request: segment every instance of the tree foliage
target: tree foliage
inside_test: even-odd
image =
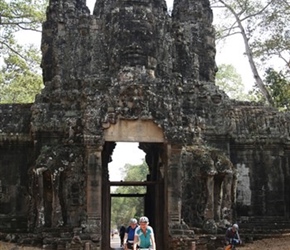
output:
[[[272,1],[269,7],[264,11],[262,16],[260,25],[257,33],[252,40],[251,45],[253,49],[254,56],[260,60],[262,64],[263,64],[274,59],[281,65],[283,70],[289,77],[290,71],[290,4],[289,0],[281,0],[279,1]]]
[[[21,43],[24,36],[30,35],[34,32],[41,33],[41,25],[45,18],[45,8],[47,5],[48,0],[0,0],[0,27],[1,31],[0,36],[0,52],[2,56],[0,63],[1,67],[0,78],[0,103],[8,103],[19,102],[21,103],[34,101],[35,94],[39,93],[42,87],[42,83],[40,67],[40,50],[30,45],[24,45]]]
[[[39,64],[40,58],[39,51],[32,47],[29,47],[23,54],[27,55],[27,60],[25,60],[13,53],[9,55],[4,59],[4,63],[0,72],[0,88],[1,92],[0,97],[0,103],[29,103],[34,102],[35,97],[41,90],[43,86],[42,76],[39,71]]]
[[[271,68],[270,68],[266,70],[266,75],[265,80],[267,88],[269,89],[273,98],[275,103],[275,107],[276,107],[281,110],[290,110],[290,101],[289,103],[290,97],[290,82],[282,72],[278,72]]]
[[[144,209],[144,197],[113,197],[111,205],[111,224],[112,228],[122,225],[127,225],[131,217],[138,218],[143,215]],[[148,166],[145,161],[140,165],[136,165],[126,164],[123,171],[123,175],[125,176],[124,181],[145,181],[148,174]],[[146,194],[146,187],[140,186],[120,186],[113,192],[120,194]]]
[[[37,32],[41,32],[41,25],[45,18],[45,8],[47,5],[48,0],[13,0],[9,1],[1,0],[0,3],[0,22],[1,34],[0,38],[1,50],[1,54],[9,54],[14,53],[21,57],[23,56],[19,50],[19,45],[16,40],[15,36],[17,32],[27,30]]]
[[[216,84],[224,91],[225,91],[228,96],[233,99],[244,101],[249,100],[249,96],[245,91],[245,87],[242,81],[242,77],[237,72],[234,66],[232,65],[226,64],[222,64],[218,66],[218,71],[216,75]]]
[[[256,86],[260,91],[268,103],[274,106],[274,102],[272,97],[261,76],[261,72],[265,71],[266,61],[275,57],[278,59],[282,59],[289,67],[289,56],[287,55],[290,50],[289,38],[287,40],[288,28],[290,23],[289,12],[289,4],[287,0],[217,0],[212,0],[211,4],[215,11],[220,16],[219,21],[216,26],[218,40],[224,40],[233,35],[240,34],[245,46],[245,55],[247,56],[256,84]]]

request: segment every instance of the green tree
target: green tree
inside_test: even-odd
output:
[[[143,197],[113,197],[111,205],[111,221],[112,227],[117,226],[125,224],[125,226],[132,217],[137,218],[143,215],[144,209],[144,201]],[[124,181],[145,181],[147,176],[149,172],[148,170],[148,166],[144,160],[143,163],[139,165],[135,165],[127,164],[124,167],[123,173],[124,177]],[[113,192],[119,194],[146,194],[146,187],[142,186],[120,186]]]
[[[261,16],[261,23],[258,30],[256,31],[251,43],[253,50],[254,57],[259,59],[263,64],[274,59],[275,59],[276,65],[278,61],[278,63],[283,66],[281,68],[283,71],[284,76],[290,77],[290,14],[290,4],[289,0],[274,0],[276,1],[271,1],[271,5],[265,10]]]
[[[28,47],[25,52],[20,52],[24,55],[27,55],[27,60],[25,60],[13,53],[4,59],[4,63],[1,69],[0,74],[0,103],[30,103],[34,102],[36,95],[40,92],[43,87],[42,74],[41,76],[39,68],[40,54],[38,50],[32,47]]]
[[[0,0],[0,52],[2,56],[0,63],[1,67],[0,78],[0,103],[8,103],[19,102],[21,103],[34,101],[35,95],[40,92],[42,85],[42,80],[40,66],[40,51],[31,45],[22,45],[16,37],[21,32],[21,36],[30,35],[32,34],[27,32],[41,32],[41,25],[45,18],[45,7],[47,6],[48,0]]]
[[[272,57],[274,53],[280,59],[279,55],[282,50],[280,47],[283,45],[283,55],[287,57],[285,53],[290,52],[289,43],[289,39],[283,34],[287,34],[287,27],[289,27],[289,5],[288,1],[282,0],[226,0],[211,0],[212,7],[217,10],[220,16],[219,21],[216,26],[217,32],[217,39],[223,40],[231,36],[239,34],[243,40],[245,47],[245,54],[247,57],[257,86],[264,98],[270,105],[274,106],[274,101],[260,75],[260,71],[265,71],[265,62],[261,62],[261,58]],[[274,37],[270,35],[274,33]],[[276,37],[275,35],[282,34]]]
[[[14,53],[21,57],[22,57],[22,53],[19,50],[21,47],[15,38],[15,35],[20,31],[28,31],[41,32],[41,25],[45,18],[45,9],[48,3],[48,0],[0,0],[0,26],[1,30],[0,43],[1,45],[0,50],[1,54],[9,54]]]
[[[218,66],[218,71],[216,75],[216,84],[224,91],[225,91],[230,98],[243,101],[248,100],[249,100],[249,96],[245,91],[245,87],[242,81],[242,78],[240,74],[238,74],[234,66],[232,65],[226,64],[222,64]]]
[[[269,89],[273,98],[275,103],[275,107],[276,107],[280,110],[290,110],[290,101],[289,103],[290,97],[290,81],[284,76],[282,72],[276,72],[274,69],[270,68],[266,70],[266,75],[265,80],[267,88]]]
[[[143,163],[140,165],[135,165],[127,164],[125,165],[122,173],[124,177],[124,181],[145,181],[148,174],[148,166],[146,162],[144,160]]]

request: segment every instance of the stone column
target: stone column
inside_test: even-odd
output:
[[[102,198],[102,175],[101,160],[102,146],[87,146],[87,188],[86,192],[87,200],[87,224],[86,231],[90,234],[92,241],[100,241],[101,237],[101,222],[102,202],[101,204]]]
[[[206,181],[206,186],[207,200],[205,209],[204,214],[205,219],[213,219],[214,217],[214,176],[212,175],[208,175]]]
[[[36,227],[43,227],[44,225],[44,212],[43,195],[43,172],[47,169],[45,168],[40,168],[36,170],[37,181],[38,189],[38,195],[35,197],[37,197],[36,206],[37,212]]]
[[[181,146],[171,146],[171,148],[169,144],[168,149],[168,154],[169,158],[168,167],[168,174],[167,172],[168,178],[168,216],[169,224],[171,224],[180,223],[181,219],[181,199],[182,195],[181,178],[181,164],[180,160],[181,150]]]
[[[223,190],[222,192],[223,194],[221,208],[221,220],[226,220],[230,222],[232,221],[232,202],[233,180],[233,174],[227,174],[224,179],[223,184]]]
[[[219,178],[215,178],[214,189],[214,220],[219,222],[221,219],[221,209],[223,196],[222,189],[222,181],[220,176]]]
[[[52,186],[53,190],[52,205],[52,227],[57,227],[64,224],[63,213],[62,214],[64,208],[62,208],[59,197],[60,189],[60,174],[57,174],[54,178],[53,184]]]

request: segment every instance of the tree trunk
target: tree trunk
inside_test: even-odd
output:
[[[242,24],[241,20],[238,15],[232,7],[224,2],[223,0],[219,0],[219,2],[223,4],[234,16],[235,18],[241,33],[244,42],[246,53],[253,75],[254,78],[257,86],[260,90],[262,94],[270,106],[274,107],[274,102],[269,92],[265,86],[258,72],[256,65],[254,61],[252,52],[248,42],[248,37],[247,39],[246,33]]]

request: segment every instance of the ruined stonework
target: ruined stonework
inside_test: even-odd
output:
[[[253,103],[233,101],[215,85],[215,46],[212,11],[207,0],[175,0],[172,15],[168,14],[165,0],[97,0],[93,14],[89,13],[84,0],[50,0],[42,33],[42,63],[44,88],[32,105],[0,105],[0,239],[13,235],[13,240],[23,243],[39,244],[56,249],[110,249],[110,182],[108,178],[108,165],[117,141],[138,142],[140,148],[145,152],[150,174],[145,184],[147,191],[144,200],[145,212],[156,232],[157,250],[192,249],[195,237],[193,228],[205,233],[220,233],[229,223],[249,221],[255,218],[285,220],[289,218],[290,117],[290,113],[281,113],[272,108]]]

